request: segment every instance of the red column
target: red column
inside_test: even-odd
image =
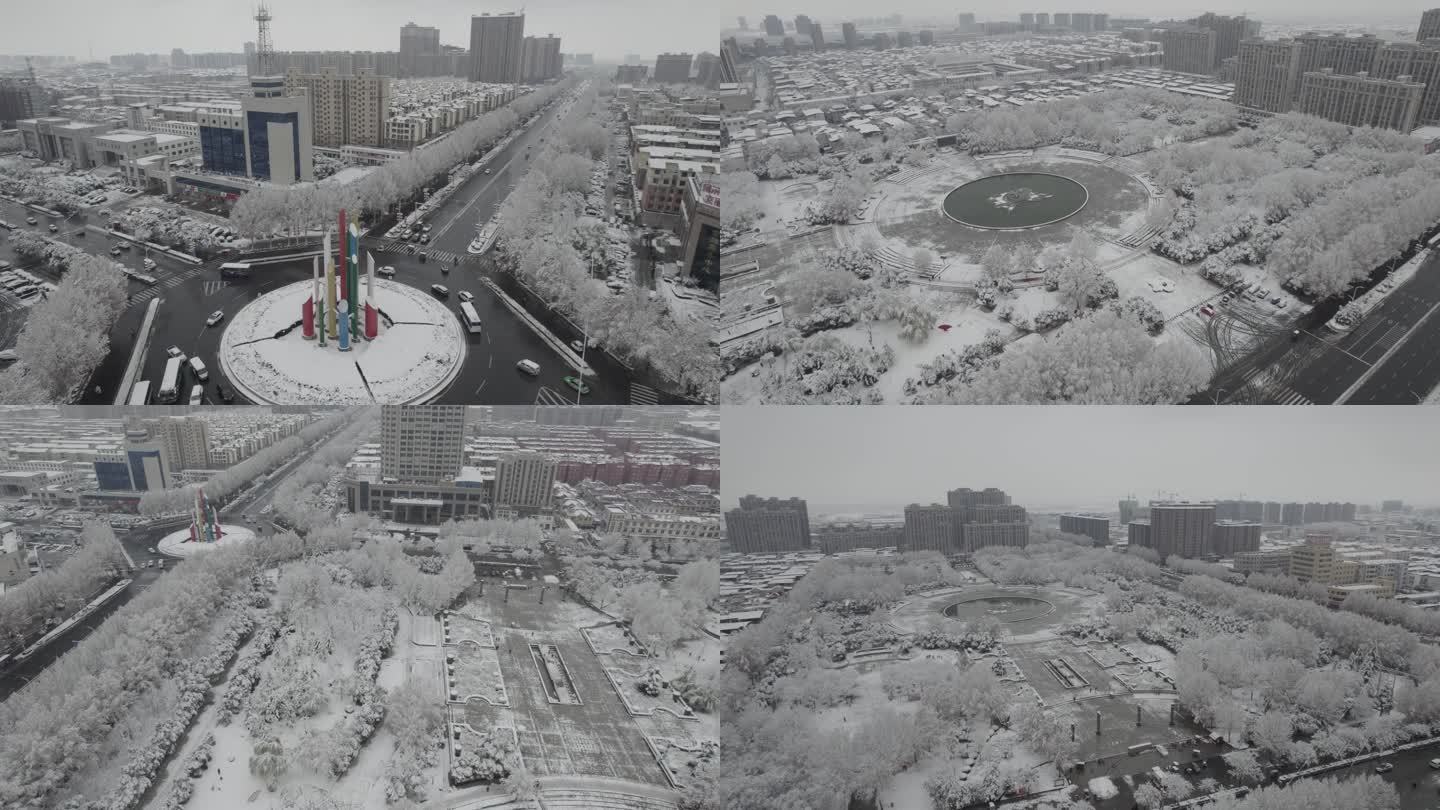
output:
[[[303,336],[307,339],[313,339],[315,336],[315,310],[313,298],[307,298],[302,306],[303,328]]]
[[[366,338],[373,340],[378,336],[378,313],[375,307],[367,301],[364,311],[364,333]]]

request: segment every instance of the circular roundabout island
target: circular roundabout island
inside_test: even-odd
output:
[[[256,404],[353,404],[357,403],[422,404],[436,400],[459,374],[468,350],[465,330],[456,315],[441,300],[405,284],[380,279],[374,283],[375,336],[366,339],[360,317],[346,346],[333,331],[322,341],[323,332],[307,339],[303,322],[314,288],[309,280],[280,287],[248,303],[230,321],[221,338],[219,360],[226,378],[243,397]]]
[[[1069,218],[1082,210],[1090,199],[1088,189],[1078,181],[1060,175],[1041,172],[1006,172],[976,179],[953,189],[944,198],[941,209],[950,220],[973,228],[985,230],[1018,230],[1043,227]]]
[[[948,618],[965,621],[992,618],[1002,623],[1028,621],[1048,615],[1056,610],[1055,605],[1047,600],[1032,596],[999,593],[972,597],[954,602],[945,607],[942,612]]]
[[[218,547],[241,544],[254,539],[256,535],[250,528],[227,524],[215,524],[221,536],[211,541],[193,539],[192,527],[187,527],[167,535],[156,544],[156,551],[170,556],[184,558]]]

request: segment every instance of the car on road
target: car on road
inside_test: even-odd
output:
[[[230,403],[234,401],[233,391],[222,384],[218,383],[216,385],[216,390],[223,402]]]
[[[577,391],[582,395],[590,393],[590,387],[579,378],[574,376],[565,376],[563,379],[564,384]]]
[[[58,232],[58,226],[52,223],[47,227],[52,234]]]
[[[541,370],[539,364],[529,359],[522,359],[516,363],[516,368],[527,374],[534,376],[538,376]]]
[[[432,294],[442,298],[448,297],[449,291],[447,287],[439,284],[434,284],[430,287]]]
[[[427,232],[421,234],[419,241],[423,244],[428,244],[430,237],[429,233]]]
[[[1217,311],[1212,307],[1208,305],[1204,305],[1199,310],[1199,314],[1208,317],[1214,317]]]
[[[447,275],[450,273],[451,269],[450,265],[442,265],[440,268],[441,273]]]
[[[37,225],[37,220],[33,217],[27,217],[26,222],[30,225]]]
[[[149,270],[154,270],[158,265],[154,260],[147,257],[143,261],[143,265],[144,269]]]
[[[199,380],[203,382],[208,381],[209,377],[208,370],[203,361],[197,355],[189,358],[188,363],[194,373]]]
[[[432,230],[432,225],[429,223],[423,223],[422,228],[423,232],[428,233]]]
[[[166,351],[168,356],[174,358],[179,358],[183,364],[188,359],[186,354],[176,345],[169,346]]]
[[[428,253],[423,251],[417,254],[420,262],[425,263],[428,258]]]
[[[383,266],[377,269],[377,273],[382,276],[391,277],[395,276],[396,272],[395,268],[392,266]]]
[[[4,260],[0,260],[0,272],[6,271],[10,269],[12,265],[9,261]]]
[[[408,240],[413,243],[419,243],[421,239],[422,233],[412,233]]]
[[[212,327],[221,322],[224,317],[223,311],[218,310],[214,312],[207,318],[206,323],[207,327]]]
[[[7,349],[3,350],[0,350],[0,362],[8,363],[17,361],[19,358],[18,353],[13,349]]]
[[[86,236],[86,231],[82,228],[74,232],[74,237],[82,237],[82,238]]]
[[[119,242],[117,245],[121,251],[126,251],[130,250],[131,246],[130,242]]]
[[[1394,769],[1393,763],[1383,762],[1375,766],[1375,773],[1388,773]]]
[[[490,168],[486,168],[485,170],[484,168],[484,174],[488,175],[492,174],[492,170]]]
[[[1440,770],[1440,758],[1436,758],[1429,761],[1429,768]]]
[[[468,302],[472,301],[474,297],[470,292],[462,290],[457,293],[457,297],[464,302]]]
[[[149,553],[153,554],[157,553],[155,547],[151,547],[148,549]]]
[[[121,252],[121,248],[117,245],[111,247],[110,254],[113,256],[119,256]]]

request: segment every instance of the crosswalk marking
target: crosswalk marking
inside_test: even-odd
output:
[[[1277,394],[1284,399],[1277,399],[1276,404],[1285,405],[1315,405],[1313,401],[1291,388],[1282,386]]]
[[[658,393],[652,388],[638,383],[632,382],[630,386],[630,396],[631,404],[638,405],[658,405]]]
[[[224,287],[228,286],[228,282],[221,280],[206,280],[203,285],[203,295],[208,296],[219,293]]]

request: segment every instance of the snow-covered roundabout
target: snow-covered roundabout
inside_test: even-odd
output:
[[[318,340],[305,340],[301,326],[303,305],[312,292],[312,282],[304,281],[281,287],[254,300],[232,318],[221,339],[220,362],[225,375],[243,397],[257,404],[348,404],[352,403],[423,404],[438,398],[459,373],[468,352],[464,329],[455,314],[442,302],[411,286],[379,279],[374,283],[380,316],[377,338],[355,340],[348,351],[341,351],[333,339],[321,346]]]
[[[241,544],[254,539],[255,535],[253,531],[245,527],[227,524],[220,524],[221,535],[219,539],[213,542],[192,542],[190,526],[169,534],[160,540],[156,547],[159,552],[174,557],[188,557],[216,547]]]

